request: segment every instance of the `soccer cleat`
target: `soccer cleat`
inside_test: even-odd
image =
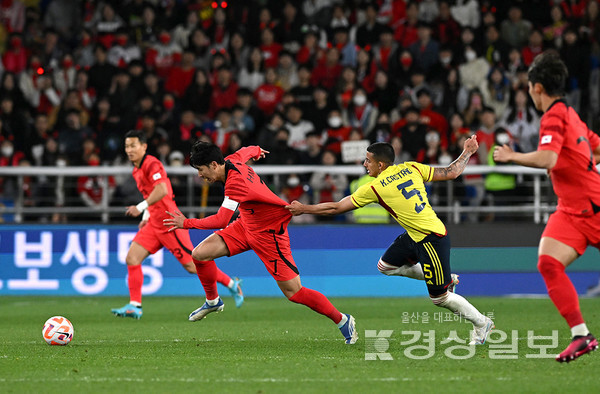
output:
[[[597,285],[592,287],[589,287],[586,293],[586,296],[592,297],[596,297],[600,296],[600,284]]]
[[[244,301],[244,296],[241,287],[242,280],[236,277],[235,279],[234,277],[234,282],[233,286],[229,290],[231,294],[234,299],[236,307],[239,308],[241,307]]]
[[[224,305],[223,301],[219,298],[218,304],[211,306],[206,302],[199,308],[193,311],[189,316],[188,321],[198,321],[206,317],[209,313],[222,311],[224,309]]]
[[[453,293],[455,293],[455,288],[459,283],[459,275],[451,273],[451,281],[447,288],[447,291]]]
[[[591,334],[584,336],[578,336],[574,337],[572,341],[566,349],[556,357],[556,361],[561,362],[570,362],[583,355],[592,352],[598,348],[598,340]]]
[[[344,314],[348,319],[346,323],[341,327],[339,328],[341,332],[345,338],[345,344],[355,344],[358,339],[358,332],[356,331],[356,327],[355,320],[353,316],[348,314]]]
[[[485,324],[480,328],[475,327],[471,333],[471,340],[469,345],[484,345],[491,330],[496,327],[493,322],[489,317],[485,317]]]
[[[111,311],[115,316],[122,317],[131,317],[139,320],[142,316],[143,312],[141,307],[138,307],[131,304],[127,304],[121,308],[111,309]]]

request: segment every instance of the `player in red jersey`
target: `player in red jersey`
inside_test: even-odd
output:
[[[292,256],[287,228],[292,216],[285,208],[287,203],[274,194],[246,162],[252,159],[257,160],[264,157],[267,152],[258,146],[245,147],[224,158],[220,149],[215,145],[202,142],[197,142],[192,149],[190,164],[197,169],[200,177],[209,182],[221,182],[225,183],[224,200],[217,214],[201,219],[188,219],[176,210],[170,210],[171,218],[164,220],[164,225],[170,227],[169,231],[176,231],[181,228],[220,229],[196,246],[192,253],[203,286],[206,293],[206,302],[190,314],[189,321],[197,321],[203,319],[208,313],[221,311],[224,305],[218,294],[216,286],[216,266],[214,259],[224,256],[232,256],[253,249],[275,280],[283,293],[290,301],[305,305],[317,312],[330,318],[338,327],[344,336],[346,344],[354,344],[358,338],[353,316],[339,312],[324,295],[316,291],[302,286],[298,270]],[[238,207],[241,216],[232,223],[227,225]]]
[[[566,66],[555,51],[546,51],[535,58],[529,69],[529,93],[537,109],[545,112],[541,119],[538,151],[526,153],[515,152],[507,145],[495,147],[494,160],[498,162],[513,162],[524,166],[547,169],[558,199],[557,211],[551,215],[540,240],[538,255],[538,268],[545,281],[549,296],[570,327],[573,338],[571,344],[555,359],[560,362],[568,362],[594,350],[598,347],[598,341],[588,330],[581,313],[576,290],[564,270],[583,253],[589,244],[600,248],[600,174],[595,167],[600,155],[600,138],[585,125],[573,108],[569,107],[563,98],[568,72]]]
[[[191,251],[193,247],[188,230],[179,230],[169,233],[163,226],[163,219],[168,218],[166,211],[178,211],[175,201],[170,181],[161,162],[157,158],[146,154],[147,142],[145,132],[137,130],[131,130],[125,136],[125,150],[130,161],[134,164],[133,175],[137,186],[145,199],[138,204],[127,207],[126,215],[136,217],[145,212],[138,226],[139,230],[130,246],[126,259],[128,271],[128,283],[130,295],[130,302],[121,308],[112,309],[112,313],[121,317],[131,317],[139,319],[142,315],[142,308],[141,304],[142,294],[143,276],[141,264],[150,254],[154,254],[164,246],[174,255],[188,272],[197,274],[197,262],[192,262]],[[218,282],[228,287],[236,301],[236,306],[240,307],[243,302],[243,296],[238,278],[232,279],[218,269],[216,273]]]

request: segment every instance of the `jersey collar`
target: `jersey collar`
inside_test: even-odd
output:
[[[241,174],[241,173],[237,167],[235,167],[235,165],[228,160],[226,160],[225,163],[225,182],[226,182],[228,175],[229,171],[232,170],[236,171]]]
[[[568,107],[568,105],[565,99],[564,98],[560,98],[556,100],[546,109],[546,112],[548,112],[554,105],[558,103],[562,103],[566,106]]]

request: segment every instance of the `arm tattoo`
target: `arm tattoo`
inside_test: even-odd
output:
[[[458,158],[447,167],[443,168],[437,168],[442,178],[455,178],[459,176],[464,170],[466,166],[471,155],[466,154],[463,152]]]

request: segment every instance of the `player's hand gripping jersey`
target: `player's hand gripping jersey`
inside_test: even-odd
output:
[[[165,211],[176,212],[178,209],[174,200],[172,187],[163,165],[158,159],[150,155],[145,155],[138,169],[135,166],[132,174],[136,182],[138,189],[146,200],[156,185],[164,182],[167,186],[167,195],[157,202],[151,205],[147,208],[150,214],[149,224],[163,232],[169,231],[163,224],[163,219],[171,218]]]
[[[558,154],[557,162],[550,172],[553,188],[558,198],[558,209],[570,214],[588,216],[600,211],[600,175],[595,167],[596,163],[593,156],[593,151],[600,143],[600,138],[585,125],[572,107],[567,106],[564,100],[556,100],[541,118],[540,131],[539,150],[551,150]]]
[[[446,228],[433,210],[428,201],[424,183],[432,180],[434,168],[417,162],[406,162],[388,167],[375,179],[356,190],[351,196],[352,203],[357,207],[362,207],[370,203],[376,202],[386,209],[402,227],[406,229],[410,237],[416,242],[423,240],[427,235],[432,234],[446,235]]]

